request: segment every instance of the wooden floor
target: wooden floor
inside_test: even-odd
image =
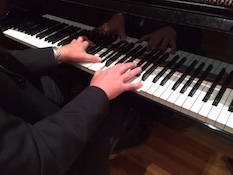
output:
[[[222,154],[187,137],[161,124],[157,124],[153,131],[153,133],[149,140],[144,145],[124,151],[117,155],[111,157],[110,165],[111,167],[111,175],[233,175],[233,166],[227,157]]]

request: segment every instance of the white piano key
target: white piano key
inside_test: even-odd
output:
[[[221,86],[219,85],[217,85],[210,97],[208,101],[207,102],[203,104],[202,108],[200,110],[197,115],[197,119],[198,119],[205,122],[206,120],[206,118],[211,110],[213,106],[212,104],[217,94],[221,88]]]
[[[181,109],[181,113],[182,112],[186,114],[189,114],[189,112],[191,108],[194,104],[203,90],[206,85],[207,82],[205,81],[203,81],[195,93],[192,97],[188,96],[186,100],[183,104]],[[209,65],[213,65],[214,66],[213,64],[214,60],[212,59],[206,58],[205,56],[205,65],[203,69],[203,71],[205,71]],[[213,67],[211,71],[209,72],[211,73],[216,71],[216,68]],[[197,78],[197,82],[199,79],[200,78]]]
[[[195,78],[192,82],[188,87],[184,93],[181,93],[174,103],[174,109],[179,110],[177,111],[181,111],[181,108],[182,106],[185,102],[188,97],[188,95],[190,91],[196,83],[198,80],[198,78]]]
[[[216,120],[217,120],[218,116],[220,113],[230,93],[230,90],[228,89],[227,88],[223,95],[220,101],[217,106],[215,106],[213,105],[210,112],[209,112],[207,116],[206,121],[209,124],[214,125]]]
[[[169,95],[173,92],[172,87],[175,83],[182,74],[183,73],[180,73],[176,71],[164,85],[159,87],[156,92],[158,99],[158,100],[160,103],[165,102],[164,99],[165,98],[167,99]],[[182,58],[186,57],[187,59],[182,66],[187,66],[191,60],[194,56],[192,53],[192,55],[186,52],[180,52],[180,59],[176,62],[178,63]],[[189,58],[188,56],[189,54]],[[171,85],[172,83],[172,86]]]
[[[229,133],[233,134],[233,113],[231,113],[224,128],[224,132],[225,131]]]
[[[158,88],[156,92],[158,99],[158,100],[161,104],[161,101],[163,101],[162,99],[162,95],[164,94],[168,94],[169,91],[173,89],[172,88],[171,84],[174,85],[175,81],[175,79],[176,81],[179,76],[180,78],[181,73],[177,72],[175,72],[167,81],[164,85],[159,87],[159,90]]]
[[[167,70],[159,79],[156,83],[157,85],[158,83],[158,87],[153,94],[153,98],[155,102],[156,100],[158,102],[159,101],[159,97],[164,91],[164,89],[160,87],[164,87],[160,85],[161,82],[165,77],[171,70]]]
[[[33,48],[40,48],[49,47],[53,46],[52,43],[47,42],[42,39],[37,38],[32,36],[16,30],[9,29],[3,32],[5,36],[17,41],[23,44]]]
[[[144,93],[146,97],[149,97],[150,96],[150,98],[154,98],[153,97],[152,95],[151,97],[147,92],[152,85],[154,85],[153,79],[155,78],[155,77],[161,70],[158,66],[145,81],[142,81],[143,85],[144,86],[140,89],[139,90],[143,95]],[[170,60],[172,57],[171,53],[170,56],[165,60]],[[152,66],[154,65],[152,64],[145,70],[147,70]],[[170,47],[168,50],[164,53],[169,52],[170,52]],[[146,71],[145,71],[141,74],[143,75]],[[161,55],[159,58],[160,58],[163,56]],[[179,53],[181,53],[180,51]],[[145,62],[144,64],[146,64]]]
[[[153,81],[154,77],[159,73],[160,69],[155,69],[149,77],[144,81],[142,81],[143,85],[141,89],[140,87],[140,93],[145,94],[146,98],[147,96],[147,92],[150,87],[154,84]]]
[[[163,92],[159,98],[161,99],[159,100],[162,104],[167,105],[168,101],[167,100],[174,91],[175,90],[172,90],[173,85],[175,84],[177,80],[181,77],[183,73],[179,72],[175,72],[167,83],[169,83],[169,86],[165,89],[167,90]],[[186,57],[187,59],[183,66],[186,68],[191,64],[193,60],[194,54],[190,54],[186,52],[183,52],[181,56],[182,57]]]
[[[164,68],[159,66],[152,74],[150,77],[153,77],[152,81],[151,79],[152,83],[149,89],[147,90],[146,95],[148,98],[153,99],[153,97],[154,99],[153,94],[160,85],[159,86],[159,81],[158,81],[155,83],[153,83],[153,80],[155,76]],[[156,75],[155,74],[156,72]]]
[[[211,82],[203,81],[202,85],[203,84],[204,85],[205,83],[205,85],[201,92],[200,92],[198,97],[194,103],[191,107],[189,111],[188,115],[192,116],[193,118],[197,118],[197,115],[200,110],[205,102],[203,101],[202,101],[208,90],[211,86],[212,84]],[[202,121],[206,120],[204,119],[200,120]]]
[[[165,91],[161,94],[159,98],[160,98],[159,101],[161,104],[167,105],[167,100],[173,92],[175,90],[172,90],[172,88],[176,81],[181,77],[182,73],[178,72],[175,72],[172,76],[168,81],[167,83],[168,85]]]
[[[233,90],[230,90],[230,93],[224,105],[223,106],[223,107],[217,118],[216,122],[215,122],[214,126],[220,128],[220,129],[224,129],[224,127],[226,124],[229,117],[232,112],[228,111],[230,105],[233,98]]]
[[[192,97],[190,96],[188,96],[185,102],[186,103],[183,103],[181,110],[182,113],[189,114],[191,108],[194,104],[200,95],[203,90],[203,89],[205,86],[207,82],[205,81],[203,81],[195,93]]]
[[[212,83],[213,82],[209,82],[204,80],[203,83],[206,82],[205,84],[206,84],[195,103],[194,103],[189,112],[189,115],[195,118],[199,117],[198,118],[199,120],[204,121],[206,116],[202,116],[198,115],[198,113],[202,107],[205,103],[206,102],[202,101],[210,87],[211,87]],[[212,63],[214,67],[211,71],[210,73],[214,75],[215,76],[219,74],[222,69],[223,68],[227,66],[227,64],[219,61],[220,60],[214,60],[214,62]],[[213,80],[216,77],[212,77]]]
[[[172,94],[171,94],[167,100],[167,105],[172,108],[174,108],[174,104],[175,102],[179,97],[181,93],[180,92],[180,91],[185,83],[187,82],[190,77],[188,74],[183,81],[181,83],[176,90],[174,90]]]

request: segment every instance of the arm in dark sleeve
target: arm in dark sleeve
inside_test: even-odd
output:
[[[56,67],[56,62],[54,57],[52,48],[43,48],[39,49],[33,49],[19,50],[15,50],[9,51],[14,57],[26,66],[29,70],[34,71],[38,71],[39,69],[51,67]]]
[[[105,118],[108,112],[108,100],[106,94],[100,89],[96,87],[87,87],[84,91],[58,112],[53,115],[48,117],[33,125],[29,125],[18,118],[6,113],[0,109],[0,156],[1,173],[10,175],[16,174],[20,175],[35,174],[51,175],[54,174],[59,175],[64,173],[78,157],[84,148],[86,144],[91,138]]]

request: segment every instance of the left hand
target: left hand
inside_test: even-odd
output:
[[[100,57],[96,56],[86,53],[86,49],[90,46],[92,46],[94,45],[88,38],[84,36],[81,36],[76,39],[75,39],[70,43],[59,48],[58,48],[61,55],[62,61],[62,62],[77,63],[84,62],[88,62],[92,63],[101,62],[102,59]]]
[[[175,30],[172,27],[168,26],[160,29],[156,30],[153,32],[140,38],[138,42],[147,41],[148,41],[147,50],[148,51],[158,49],[162,51],[163,52],[166,50],[169,45],[170,45],[171,49],[171,53],[174,54],[176,51],[176,40],[177,34]]]

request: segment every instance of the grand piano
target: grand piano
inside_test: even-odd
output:
[[[14,7],[0,21],[2,33],[5,38],[32,48],[39,48],[55,46],[60,46],[81,35],[86,35],[97,42],[96,47],[88,49],[89,53],[101,55],[104,61],[96,64],[79,64],[71,66],[89,77],[97,70],[101,68],[105,69],[120,62],[134,61],[143,68],[143,72],[131,81],[143,81],[143,87],[136,92],[128,92],[124,94],[127,98],[128,104],[135,110],[147,117],[149,122],[160,122],[201,143],[216,149],[229,157],[233,158],[233,76],[233,54],[232,50],[233,40],[233,2],[229,0],[135,0],[94,0],[50,0],[46,2],[41,1],[25,8]],[[128,42],[122,42],[117,38],[108,41],[93,37],[92,30],[110,18],[112,14],[119,12],[129,16],[130,20],[134,19],[149,22],[152,26],[157,23],[172,26],[178,29],[178,35],[177,42],[178,46],[176,54],[172,55],[169,48],[163,53],[158,51],[148,52],[144,50],[146,43],[136,43],[141,33],[128,32]]]

